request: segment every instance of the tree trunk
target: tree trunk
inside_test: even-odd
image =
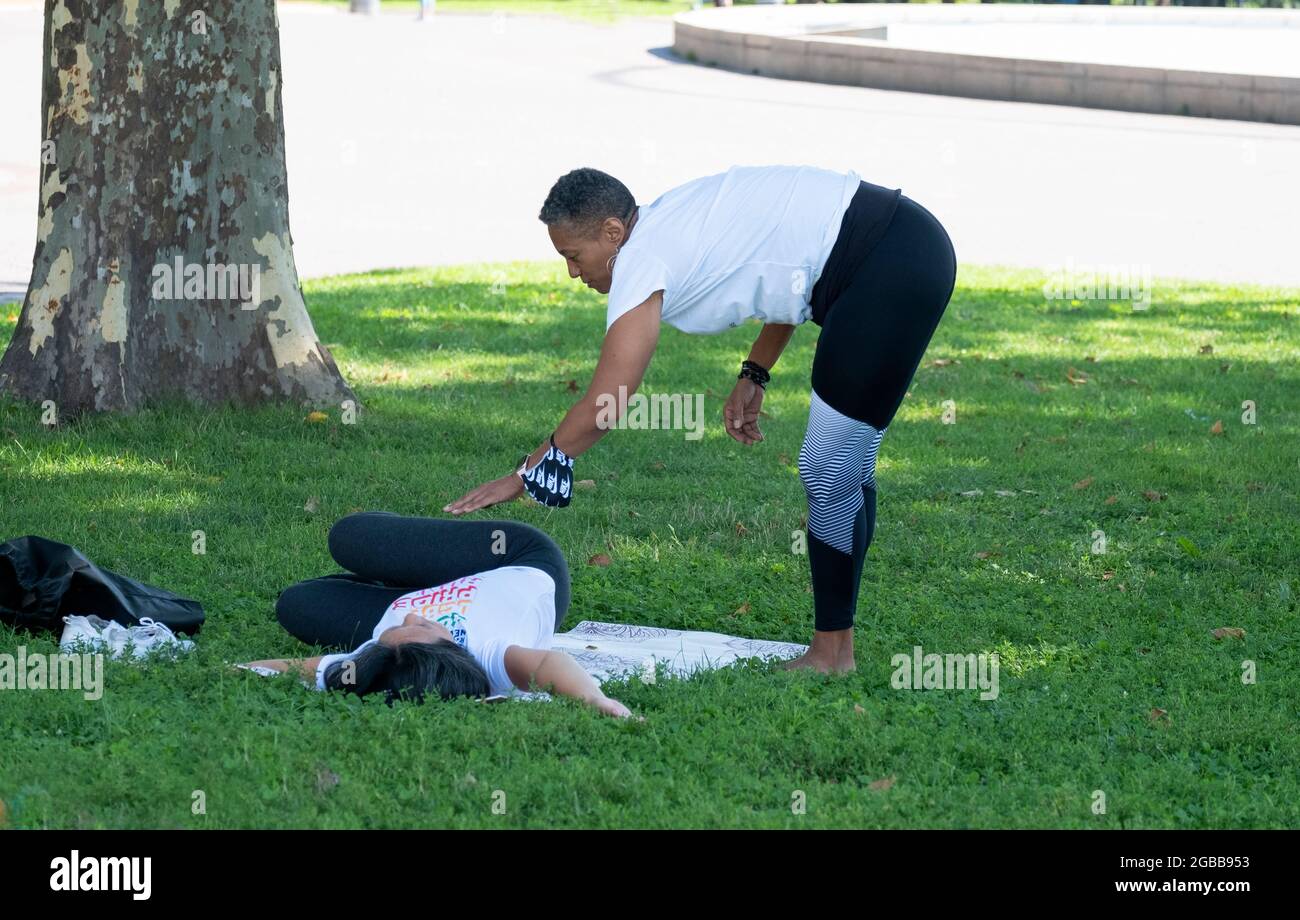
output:
[[[129,411],[157,400],[177,396],[204,403],[286,400],[322,407],[354,398],[327,349],[317,339],[300,290],[288,222],[278,23],[273,0],[127,0],[109,5],[86,0],[46,0],[42,108],[44,114],[38,233],[28,294],[14,335],[0,364],[0,390],[24,400],[53,400],[61,416],[88,411]]]

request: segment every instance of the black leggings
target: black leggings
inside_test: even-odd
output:
[[[301,581],[280,593],[276,605],[277,620],[291,634],[306,644],[352,649],[369,639],[391,602],[412,590],[434,587],[462,577],[506,566],[532,566],[550,574],[555,582],[556,631],[566,615],[570,599],[570,580],[566,560],[550,536],[533,526],[515,521],[446,519],[406,517],[387,512],[363,512],[346,516],[332,526],[328,539],[331,557],[349,572]]]
[[[950,239],[940,223],[920,205],[903,195],[886,231],[827,310],[812,367],[812,394],[809,424],[798,462],[808,501],[808,551],[814,591],[815,628],[820,631],[842,630],[853,626],[863,561],[874,531],[876,506],[875,464],[882,437],[895,416],[951,296],[955,284],[956,258]]]

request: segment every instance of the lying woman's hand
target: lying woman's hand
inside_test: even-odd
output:
[[[287,659],[272,659],[268,660],[261,660],[234,664],[233,667],[245,669],[264,668],[280,672],[287,671],[291,662]]]
[[[513,473],[483,484],[455,501],[444,506],[442,510],[457,515],[474,511],[516,498],[523,494],[524,488],[522,480],[518,475]]]
[[[628,718],[632,716],[631,711],[622,703],[614,699],[602,695],[590,701],[590,705],[602,713],[619,718]],[[639,721],[644,721],[644,717],[638,717]]]

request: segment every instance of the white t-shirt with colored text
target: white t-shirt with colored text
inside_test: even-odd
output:
[[[440,623],[449,630],[454,640],[471,654],[488,675],[491,695],[508,694],[514,688],[504,666],[505,650],[512,645],[537,649],[550,649],[555,624],[555,582],[549,573],[530,566],[507,566],[463,577],[439,586],[409,592],[392,602],[374,629],[371,639],[351,652],[323,656],[316,670],[316,687],[323,690],[326,670],[332,663],[350,658],[377,641],[384,631],[403,622],[412,613]]]

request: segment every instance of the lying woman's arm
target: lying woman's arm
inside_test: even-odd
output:
[[[605,696],[596,682],[571,656],[560,650],[542,650],[511,645],[505,652],[504,661],[507,674],[516,688],[527,689],[534,688],[581,700],[606,714],[623,718],[631,716],[630,710],[620,702]]]
[[[288,671],[292,668],[298,670],[303,678],[308,681],[314,686],[316,681],[316,672],[322,656],[318,656],[307,659],[275,659],[254,661],[245,663],[245,667],[261,667],[282,672]]]

